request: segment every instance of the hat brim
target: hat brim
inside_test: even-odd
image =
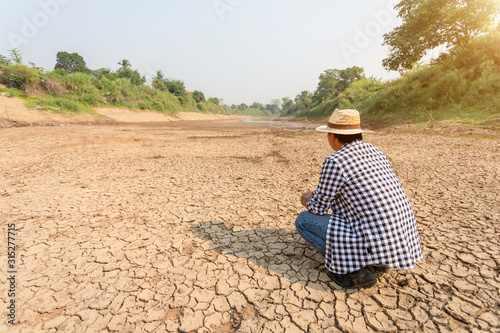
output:
[[[324,125],[316,128],[316,131],[327,133],[330,133],[344,135],[350,135],[363,133],[368,131],[357,129],[337,129],[331,128],[326,125]]]

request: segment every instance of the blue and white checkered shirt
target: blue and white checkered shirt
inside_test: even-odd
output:
[[[344,144],[340,150],[325,159],[322,169],[319,184],[307,204],[308,210],[314,214],[325,215],[331,207],[333,212],[330,218],[326,238],[325,266],[330,271],[341,274],[352,272],[369,265],[381,264],[397,268],[409,269],[415,267],[415,263],[423,258],[417,224],[410,203],[385,154],[379,149],[368,143],[359,141]]]

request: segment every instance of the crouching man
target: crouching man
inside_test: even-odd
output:
[[[337,284],[345,288],[368,288],[376,285],[378,275],[382,274],[391,267],[406,269],[414,268],[416,262],[423,258],[416,220],[409,201],[387,158],[383,152],[369,143],[363,142],[359,113],[355,110],[341,110],[335,109],[327,125],[318,127],[317,131],[326,132],[329,144],[335,152],[326,158],[322,167],[319,183],[314,192],[310,190],[302,194],[300,201],[308,210],[299,214],[295,222],[299,234],[312,246],[324,255],[329,277]],[[331,207],[332,215],[327,214]]]

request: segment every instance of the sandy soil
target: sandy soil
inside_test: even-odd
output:
[[[15,223],[17,248],[17,327],[5,327],[7,298],[3,297],[1,331],[93,332],[108,331],[131,332],[266,332],[479,331],[490,332],[499,330],[500,245],[499,214],[499,141],[381,132],[366,135],[366,139],[381,148],[389,157],[411,201],[418,219],[425,259],[413,270],[395,270],[381,277],[377,286],[366,290],[343,290],[328,279],[323,264],[323,258],[302,241],[294,229],[293,220],[302,209],[298,199],[302,190],[316,185],[322,161],[330,153],[324,135],[311,131],[270,128],[257,128],[255,124],[213,123],[190,123],[8,128],[0,130],[0,209],[4,240],[7,234],[7,224]],[[0,251],[1,268],[6,268],[7,248],[4,241]]]
[[[8,97],[6,93],[0,93],[0,128],[35,125],[47,125],[63,123],[64,124],[73,124],[78,123],[82,124],[101,123],[111,122],[110,120],[102,116],[95,116],[83,113],[72,114],[64,113],[56,113],[49,111],[45,111],[38,109],[29,109],[24,101],[20,99]]]
[[[28,108],[25,102],[17,98],[8,97],[6,93],[0,93],[0,128],[24,126],[56,125],[87,124],[108,124],[120,122],[127,123],[171,122],[178,121],[200,121],[240,119],[243,116],[231,115],[224,115],[204,114],[196,112],[183,112],[171,115],[168,115],[157,112],[138,110],[136,111],[123,108],[95,108],[96,115],[84,113],[55,113],[51,111],[42,110],[40,107]]]
[[[182,121],[201,121],[237,119],[242,118],[242,116],[232,115],[222,115],[206,114],[195,112],[182,112],[172,115],[168,115],[156,112],[146,111],[136,111],[118,108],[96,108],[95,111],[100,114],[116,122],[131,123],[165,122]]]

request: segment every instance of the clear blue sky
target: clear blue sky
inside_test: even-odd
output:
[[[156,0],[131,1],[127,0],[31,0],[15,1],[0,0],[0,54],[8,57],[8,50],[16,47],[21,50],[25,63],[32,62],[49,70],[54,68],[57,51],[76,52],[83,56],[90,69],[105,67],[116,70],[118,60],[128,59],[134,68],[149,78],[159,68],[169,77],[183,80],[188,90],[202,90],[206,97],[222,97],[226,104],[259,102],[268,104],[273,98],[294,97],[303,90],[315,91],[320,73],[327,69],[336,68],[341,69],[356,65],[364,68],[367,75],[385,79],[395,78],[397,74],[383,69],[381,63],[388,51],[382,46],[383,34],[390,31],[400,23],[392,9],[398,0],[356,0],[348,1],[326,0]]]

